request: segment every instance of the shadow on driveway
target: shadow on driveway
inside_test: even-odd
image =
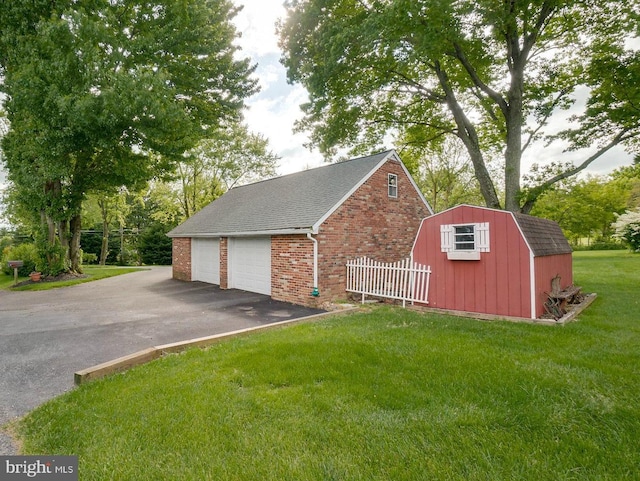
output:
[[[25,414],[38,405],[72,388],[74,372],[153,346],[213,335],[316,314],[322,311],[275,301],[267,296],[236,290],[222,290],[213,285],[197,282],[188,283],[171,279],[171,267],[155,267],[146,270],[70,287],[43,291],[24,292],[0,291],[0,363],[3,373],[0,379],[0,425]],[[3,434],[0,438],[0,455],[15,454],[15,448]]]

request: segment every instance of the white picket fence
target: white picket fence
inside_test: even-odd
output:
[[[351,260],[347,264],[347,291],[361,294],[363,304],[367,295],[402,300],[404,308],[406,301],[428,304],[428,296],[430,276],[431,271],[429,267],[412,262],[409,258],[393,263],[385,263],[377,262],[366,257]]]

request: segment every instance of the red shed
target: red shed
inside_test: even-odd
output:
[[[544,304],[551,289],[551,280],[559,275],[562,290],[573,283],[572,268],[572,250],[557,223],[528,215],[468,205],[461,205],[423,219],[412,250],[413,261],[431,266],[432,271],[429,293],[429,307],[534,319],[545,314]]]

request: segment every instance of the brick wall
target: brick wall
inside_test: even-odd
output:
[[[313,242],[304,235],[281,235],[271,237],[271,282],[272,290],[271,294],[273,299],[297,304],[314,305],[316,300],[311,294],[313,287]]]
[[[191,238],[172,238],[172,275],[174,279],[186,281],[191,281]]]
[[[313,242],[304,235],[271,236],[272,297],[277,300],[313,306],[326,301],[346,298],[345,285],[346,263],[349,259],[365,256],[384,262],[393,262],[409,256],[421,220],[429,215],[428,210],[398,162],[390,160],[379,169],[341,206],[323,223],[317,236],[318,244],[318,279],[320,298],[312,298],[313,280]],[[191,238],[173,238],[173,278],[191,281]],[[220,288],[228,289],[228,238],[220,238]],[[387,184],[389,173],[397,174],[398,178],[398,198],[388,197]]]
[[[366,256],[381,262],[392,262],[409,257],[421,219],[431,215],[398,162],[390,160],[379,169],[340,207],[323,223],[317,236],[319,244],[319,286],[321,300],[346,298],[345,285],[346,263],[351,258]],[[396,174],[398,178],[398,198],[389,198],[387,189],[389,173]]]

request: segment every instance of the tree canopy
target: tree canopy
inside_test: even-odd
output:
[[[595,240],[608,240],[613,232],[611,225],[619,214],[626,210],[631,193],[631,189],[628,184],[619,181],[612,177],[590,177],[583,179],[567,179],[560,182],[543,194],[532,210],[532,214],[558,222],[565,234],[572,243],[579,244],[582,239]]]
[[[172,188],[177,192],[184,220],[234,186],[253,182],[275,176],[277,163],[279,157],[268,149],[268,141],[260,135],[250,132],[245,124],[234,123],[220,128],[210,137],[203,140],[194,148],[190,150],[178,164]]]
[[[400,149],[401,156],[434,212],[440,212],[459,204],[467,204],[476,205],[482,203],[482,197],[479,190],[468,155],[461,142],[454,137],[432,146],[409,144]]]
[[[489,207],[529,211],[539,195],[556,182],[579,172],[615,145],[624,145],[629,151],[637,151],[640,132],[640,57],[628,40],[639,34],[640,1],[572,0],[289,0],[286,4],[288,15],[279,25],[280,40],[289,81],[302,83],[309,92],[309,102],[302,106],[304,116],[297,128],[310,131],[311,143],[331,159],[343,147],[355,153],[379,148],[389,136],[439,143],[447,136],[457,136],[467,148],[483,198]],[[596,148],[585,155],[584,161],[544,179],[524,192],[521,188],[522,155],[537,142],[564,139],[570,149]],[[578,106],[579,92],[588,92],[587,105],[558,132],[550,129],[555,113]],[[502,186],[496,183],[487,166],[500,161],[503,167]]]
[[[7,96],[6,107],[10,128],[2,143],[9,178],[14,185],[17,199],[44,221],[48,246],[59,244],[72,269],[78,269],[82,202],[88,193],[100,191],[109,192],[121,186],[139,186],[149,179],[170,171],[181,156],[217,129],[223,121],[238,120],[244,99],[256,91],[256,82],[250,76],[254,69],[247,59],[238,59],[233,42],[237,34],[231,22],[238,9],[228,0],[35,0],[27,2],[1,2],[0,10],[0,88]]]

